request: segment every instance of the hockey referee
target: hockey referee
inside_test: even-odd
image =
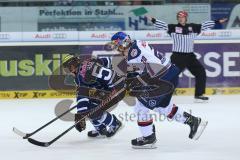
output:
[[[167,31],[167,32],[173,40],[172,50],[171,61],[182,71],[186,68],[194,75],[196,80],[195,83],[195,99],[198,101],[206,101],[210,98],[204,96],[206,85],[206,72],[202,64],[199,62],[194,53],[194,40],[201,32],[206,30],[211,29],[215,26],[216,23],[223,23],[228,20],[225,18],[214,21],[207,21],[201,24],[187,23],[188,13],[185,11],[179,11],[177,14],[177,18],[178,24],[168,24],[162,21],[156,19],[152,17],[148,17],[151,21],[158,29]]]

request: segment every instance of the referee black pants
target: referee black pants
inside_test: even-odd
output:
[[[197,59],[195,54],[193,53],[180,53],[176,52],[175,54],[174,51],[171,57],[171,62],[177,66],[181,71],[182,72],[186,67],[195,77],[195,96],[199,96],[205,93],[206,83],[206,72],[203,66]]]

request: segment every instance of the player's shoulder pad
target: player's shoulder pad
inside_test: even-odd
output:
[[[129,61],[138,57],[141,53],[141,51],[139,47],[139,41],[138,40],[134,40],[129,50],[128,55],[128,61]]]
[[[110,56],[104,56],[97,58],[100,60],[102,65],[107,68],[111,68],[112,60]]]
[[[80,80],[86,79],[87,76],[88,78],[89,74],[90,76],[94,66],[96,65],[97,61],[96,59],[87,59],[83,61],[78,69],[77,76],[79,80],[80,81],[78,82],[82,82]]]

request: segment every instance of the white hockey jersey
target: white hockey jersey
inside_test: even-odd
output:
[[[146,42],[145,41],[135,40],[129,50],[128,55],[128,64],[137,67],[140,71],[141,74],[143,71],[147,71],[151,77],[159,76],[160,75],[166,71],[171,65],[170,59],[166,58],[163,54],[155,50]]]

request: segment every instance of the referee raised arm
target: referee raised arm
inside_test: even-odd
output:
[[[206,85],[206,74],[205,70],[203,66],[197,59],[195,54],[194,53],[194,39],[203,31],[210,29],[212,29],[216,23],[223,23],[228,20],[226,18],[214,21],[207,21],[201,24],[187,23],[188,13],[185,11],[179,11],[177,14],[177,18],[178,24],[168,24],[164,22],[151,17],[150,18],[148,17],[151,21],[158,29],[167,31],[167,32],[173,40],[172,50],[173,54],[171,56],[171,62],[174,63],[182,72],[186,67],[195,77],[195,99],[197,100],[204,101],[208,100],[208,97],[204,96]]]

